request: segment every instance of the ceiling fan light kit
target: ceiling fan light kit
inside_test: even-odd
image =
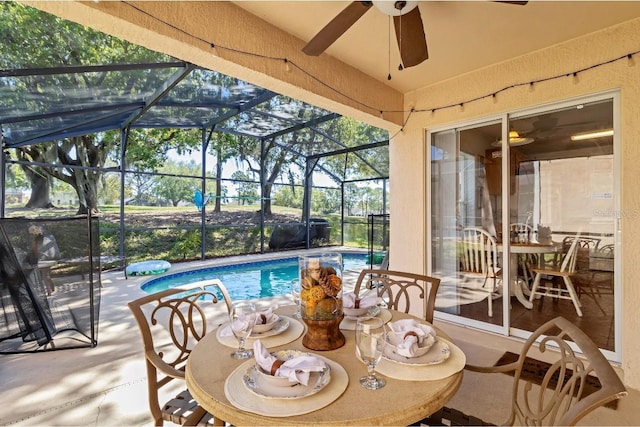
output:
[[[520,136],[518,132],[514,130],[509,132],[509,146],[519,146],[528,144],[534,142],[534,138]],[[492,146],[498,147],[502,145],[502,140],[499,140],[492,143]]]

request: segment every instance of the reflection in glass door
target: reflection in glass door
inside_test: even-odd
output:
[[[615,351],[616,263],[616,207],[613,98],[593,98],[588,102],[565,103],[561,108],[542,109],[534,114],[511,115],[503,129],[501,120],[430,134],[430,192],[431,274],[442,279],[435,308],[445,318],[452,316],[464,323],[495,331],[506,331],[525,336],[549,319],[561,315],[580,326],[602,349]]]
[[[614,287],[615,226],[613,116],[613,101],[607,99],[510,119],[509,128],[517,130],[531,141],[525,144],[510,146],[510,150],[517,160],[514,165],[514,186],[511,197],[509,218],[512,229],[521,230],[512,241],[520,239],[524,243],[511,245],[511,258],[515,260],[511,280],[517,280],[531,302],[531,310],[512,310],[510,323],[513,328],[531,331],[544,322],[560,314],[583,328],[601,348],[614,351]]]
[[[497,325],[503,325],[501,261],[498,251],[500,239],[501,198],[501,174],[502,166],[499,136],[501,132],[501,123],[497,121],[472,127],[434,133],[431,142],[431,198],[432,266],[433,274],[441,278],[436,305],[438,311],[466,318],[472,321],[486,322]]]

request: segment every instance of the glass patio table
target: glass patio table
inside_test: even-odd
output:
[[[464,353],[450,341],[448,336],[436,328],[437,335],[451,346],[451,354],[444,362],[433,365],[408,365],[383,359],[376,369],[376,374],[386,379],[386,386],[377,390],[368,390],[360,385],[359,378],[366,374],[366,367],[356,356],[354,331],[350,327],[342,328],[347,343],[337,350],[314,352],[302,346],[302,333],[289,343],[269,348],[269,351],[288,349],[312,353],[329,360],[331,368],[331,378],[327,386],[312,396],[289,400],[262,398],[243,385],[230,385],[234,377],[236,382],[255,364],[255,359],[235,360],[230,357],[232,349],[228,344],[222,344],[219,333],[209,333],[194,348],[189,358],[186,369],[186,380],[189,391],[199,404],[217,418],[233,425],[383,425],[407,425],[418,421],[430,415],[445,405],[456,392],[461,384],[465,359]],[[278,308],[277,313],[288,317],[290,322],[300,322],[290,316],[294,311],[294,305]],[[387,311],[387,316],[394,321],[412,316],[395,311]],[[304,410],[313,399],[330,399],[320,407]],[[256,406],[238,409],[237,401]],[[329,390],[335,380],[337,389]]]

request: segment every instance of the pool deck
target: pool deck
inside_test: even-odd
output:
[[[146,376],[141,341],[137,326],[127,306],[128,302],[145,294],[140,288],[141,283],[148,280],[148,276],[124,278],[124,273],[116,271],[102,274],[101,308],[97,348],[89,348],[0,356],[0,401],[0,425],[41,426],[153,426],[147,404]],[[503,399],[498,394],[509,389],[503,385],[487,384],[470,374],[465,373],[462,387],[451,403],[455,407],[491,419],[486,412],[496,410],[495,402]],[[617,411],[601,408],[583,420],[580,425],[636,425],[640,414],[639,393],[631,389],[631,395],[622,400]],[[467,329],[436,321],[436,325],[444,329],[468,355],[481,356],[483,362],[491,363],[500,357],[505,348],[488,334],[486,342],[480,343],[466,335]],[[169,273],[186,269],[252,260],[256,260],[256,256],[243,256],[214,261],[194,262],[175,265]],[[261,301],[265,303],[292,304],[288,296]],[[494,390],[485,396],[479,396],[476,390]],[[345,289],[349,286],[349,279],[345,276]],[[506,380],[508,376],[502,375],[500,381]],[[268,259],[274,254],[260,256]],[[285,254],[294,256],[294,251]]]
[[[128,302],[147,294],[139,288],[146,281],[157,276],[130,276],[126,280],[122,271],[112,271],[102,274],[100,317],[98,329],[98,343],[96,347],[32,353],[0,355],[0,402],[0,425],[40,426],[44,425],[67,426],[150,426],[154,424],[148,412],[145,366],[141,340],[136,323],[127,306]],[[297,256],[301,251],[241,256],[176,264],[166,274],[192,269],[245,262]],[[293,303],[289,296],[282,296],[259,300],[262,305],[280,304],[288,305]],[[345,289],[355,282],[358,272],[345,271]],[[338,248],[338,252],[355,252],[352,248],[346,249]]]

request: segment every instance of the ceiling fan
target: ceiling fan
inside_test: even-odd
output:
[[[393,16],[396,36],[402,61],[401,67],[411,67],[419,64],[428,59],[428,49],[422,19],[418,5],[419,1],[386,1],[353,1],[335,17],[302,49],[304,53],[315,57],[322,53],[353,25],[373,6],[389,16]],[[498,1],[496,2],[522,5],[527,4],[527,1]]]

